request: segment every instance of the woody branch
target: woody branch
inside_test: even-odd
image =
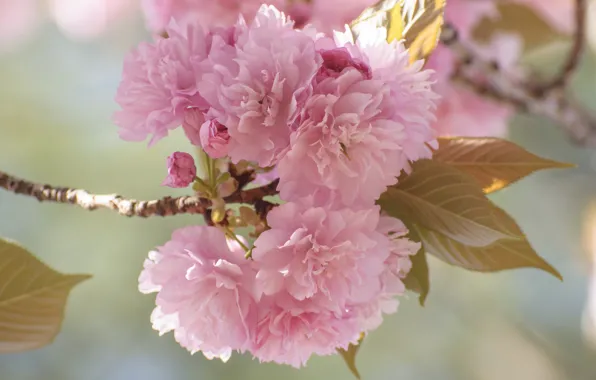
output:
[[[37,183],[16,177],[4,172],[0,171],[0,187],[10,192],[35,198],[41,202],[49,202],[75,205],[90,211],[102,208],[112,210],[123,216],[132,217],[170,216],[181,214],[205,214],[211,205],[211,200],[197,196],[165,197],[154,200],[141,200],[129,199],[116,194],[99,195],[90,193],[85,190],[66,187],[61,187]],[[277,180],[267,185],[247,190],[239,186],[237,191],[223,199],[227,203],[241,203],[252,204],[256,207],[269,209],[271,204],[263,200],[263,197],[276,194]]]

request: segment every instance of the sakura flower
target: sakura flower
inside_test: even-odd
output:
[[[384,270],[380,278],[381,284],[381,288],[378,294],[373,298],[367,302],[363,302],[359,304],[351,304],[347,309],[347,315],[357,319],[363,331],[370,331],[375,329],[383,322],[383,314],[391,314],[396,312],[399,304],[397,297],[403,295],[405,291],[405,287],[403,280],[412,268],[412,263],[410,257],[414,255],[419,251],[421,244],[410,240],[406,237],[408,231],[404,224],[400,220],[386,216],[381,216],[377,227],[377,231],[389,237],[391,242],[390,247],[390,255],[385,261],[384,266]]]
[[[388,239],[375,230],[378,223],[379,213],[378,207],[357,211],[349,209],[332,210],[321,207],[312,207],[304,203],[286,203],[270,211],[267,220],[271,229],[263,232],[255,242],[253,257],[258,266],[257,281],[258,290],[266,295],[271,295],[284,291],[297,300],[303,300],[317,296],[324,302],[324,307],[339,313],[343,310],[346,302],[368,300],[377,292],[380,285],[378,279],[383,270],[383,264],[389,253]]]
[[[237,26],[240,30],[235,46],[237,50],[235,61],[238,65],[238,70],[234,75],[223,76],[214,96],[207,96],[213,104],[211,112],[219,122],[227,127],[230,138],[228,146],[228,153],[234,163],[243,160],[253,161],[264,167],[274,164],[289,146],[292,128],[301,106],[309,95],[312,89],[311,82],[319,67],[320,60],[315,51],[314,42],[311,37],[292,28],[292,23],[274,7],[262,6],[251,25],[243,27],[242,21]]]
[[[152,135],[150,145],[166,136],[169,131],[185,123],[185,131],[192,143],[196,145],[196,132],[192,130],[202,119],[201,113],[208,112],[209,105],[199,92],[199,83],[202,77],[225,63],[233,64],[233,42],[235,30],[225,29],[214,29],[206,32],[200,27],[195,25],[184,28],[173,25],[167,29],[169,38],[158,37],[154,43],[143,43],[125,59],[123,76],[115,99],[123,109],[115,113],[114,120],[120,128],[120,135],[124,140],[141,141]]]
[[[429,145],[433,146],[436,142],[430,124],[433,120],[434,100],[436,96],[430,89],[430,71],[420,71],[421,63],[409,65],[407,52],[401,43],[395,42],[388,44],[381,33],[361,34],[361,39],[354,45],[349,31],[343,34],[337,33],[335,41],[325,38],[316,42],[323,59],[322,67],[314,81],[313,96],[308,99],[300,116],[298,128],[292,135],[292,147],[278,165],[280,180],[279,188],[282,199],[291,200],[314,194],[316,199],[334,199],[346,206],[370,207],[388,186],[395,184],[401,170],[409,170],[410,162],[431,156]]]
[[[335,354],[337,348],[347,348],[350,343],[356,343],[361,332],[357,320],[344,318],[325,309],[311,299],[297,300],[288,294],[283,292],[272,296],[264,297],[259,304],[259,320],[251,353],[262,362],[273,362],[290,365],[297,368],[302,367],[313,354],[321,356]]]
[[[184,152],[175,152],[167,158],[168,175],[161,185],[176,188],[182,188],[186,187],[192,183],[196,176],[196,171],[197,171],[193,157],[189,154]]]
[[[201,144],[206,153],[213,158],[219,158],[227,156],[227,148],[230,138],[227,128],[216,120],[205,121],[200,130]]]
[[[254,276],[251,261],[244,259],[244,252],[238,245],[226,240],[225,235],[215,227],[193,226],[176,230],[172,235],[172,239],[163,246],[151,252],[144,264],[144,269],[139,278],[139,290],[144,293],[157,292],[156,302],[157,306],[152,315],[153,327],[162,334],[173,330],[178,343],[193,353],[200,351],[208,358],[218,357],[226,361],[234,350],[243,351],[250,347],[257,320],[256,302],[251,289]]]

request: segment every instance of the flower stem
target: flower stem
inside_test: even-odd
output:
[[[224,229],[227,236],[239,243],[239,244],[243,249],[245,251],[247,255],[251,252],[251,249],[246,246],[237,236],[228,226],[223,226],[223,230]]]

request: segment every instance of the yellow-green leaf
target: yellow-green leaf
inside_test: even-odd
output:
[[[413,170],[411,174],[401,176],[397,185],[389,188],[380,198],[378,202],[382,209],[390,215],[400,219],[408,225],[419,225],[429,230],[441,233],[463,244],[473,246],[485,246],[503,238],[512,236],[496,219],[492,205],[474,179],[467,174],[443,163],[431,160],[419,160],[413,164]]]
[[[337,349],[338,353],[341,355],[349,369],[352,373],[357,379],[361,379],[360,375],[355,363],[357,354],[359,350],[365,335],[362,333],[358,341],[358,344],[354,345],[355,344],[350,344],[347,350],[340,348]]]
[[[471,138],[457,137],[455,138],[439,138],[439,147],[433,155],[433,160],[447,164],[471,175],[483,189],[485,193],[497,191],[537,171],[546,169],[574,167],[573,165],[542,158],[527,151],[513,142],[497,138]]]
[[[356,37],[366,29],[382,27],[386,28],[386,37],[389,42],[396,40],[404,40],[405,47],[409,49],[411,62],[426,58],[437,46],[444,19],[444,9],[446,0],[382,0],[367,9],[351,24],[352,31]]]
[[[460,243],[442,234],[417,226],[416,231],[422,242],[425,251],[450,264],[474,271],[485,272],[493,272],[510,269],[529,267],[543,270],[562,280],[560,273],[552,266],[537,254],[515,221],[503,210],[494,205],[494,212],[498,217],[499,222],[511,232],[519,237],[515,239],[501,239],[486,247],[471,247]]]
[[[417,254],[411,257],[412,267],[410,271],[404,280],[404,283],[407,289],[419,294],[419,302],[421,306],[424,306],[426,298],[430,290],[429,271],[425,249],[420,249]]]
[[[64,314],[65,305],[70,291],[74,286],[90,277],[89,275],[66,275],[56,272],[40,261],[23,248],[14,243],[0,239],[0,353],[12,353],[40,348],[52,342],[60,330]]]

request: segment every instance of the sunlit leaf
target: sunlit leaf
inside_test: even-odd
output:
[[[421,306],[424,306],[426,298],[430,290],[429,271],[425,249],[420,249],[417,254],[411,257],[412,263],[412,268],[404,280],[404,283],[407,289],[419,294],[419,302]]]
[[[352,373],[357,379],[361,379],[360,375],[355,363],[357,354],[359,350],[365,335],[362,333],[358,341],[358,344],[354,345],[355,344],[350,344],[347,350],[341,348],[337,349],[338,353],[342,356],[346,364]]]
[[[384,27],[387,31],[386,37],[389,42],[395,40],[404,40],[405,46],[409,49],[411,62],[428,57],[437,46],[444,19],[445,0],[382,0],[373,6],[366,9],[351,25],[352,31],[356,37],[365,29]]]
[[[470,270],[482,272],[493,272],[510,269],[529,267],[543,270],[562,280],[560,273],[536,253],[515,221],[503,210],[494,205],[494,213],[498,215],[498,220],[505,228],[518,237],[517,239],[501,239],[486,247],[471,247],[460,243],[440,233],[417,226],[416,231],[422,242],[425,251],[450,264]]]
[[[413,172],[409,175],[401,175],[398,184],[388,189],[380,198],[378,202],[382,209],[390,215],[400,219],[408,225],[416,224],[429,230],[441,233],[463,244],[473,246],[486,246],[501,238],[511,237],[510,232],[498,223],[496,215],[492,212],[493,207],[476,182],[471,176],[443,163],[431,160],[421,160],[413,163]]]
[[[64,311],[68,295],[74,286],[90,277],[89,275],[66,275],[56,272],[40,261],[23,248],[14,243],[0,239],[0,353],[13,353],[40,348],[52,342],[59,331],[64,317]]]
[[[527,151],[513,142],[497,138],[439,138],[439,149],[433,154],[433,160],[445,163],[471,175],[487,193],[499,190],[537,171],[547,169],[572,167],[573,165],[542,158]]]

